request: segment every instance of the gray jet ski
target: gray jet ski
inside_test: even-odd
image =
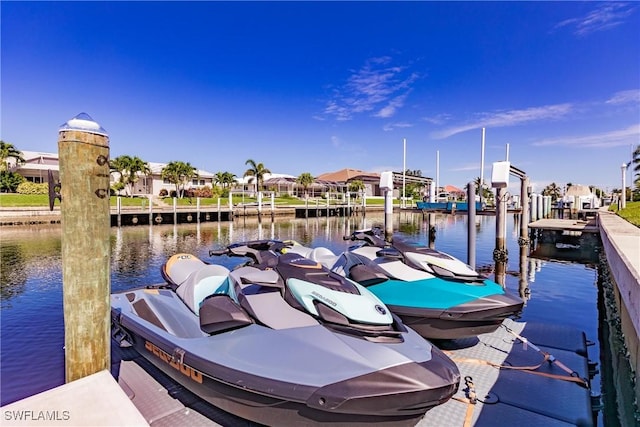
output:
[[[226,254],[250,257],[250,262],[231,271],[222,266],[208,264],[189,254],[173,255],[161,269],[167,284],[114,293],[111,297],[113,335],[124,345],[133,345],[138,352],[175,380],[206,401],[237,416],[266,425],[414,425],[430,408],[445,402],[457,391],[460,375],[457,367],[446,355],[399,321],[379,299],[362,287],[298,255],[270,256],[269,244],[260,243],[252,245],[233,245],[226,249]]]

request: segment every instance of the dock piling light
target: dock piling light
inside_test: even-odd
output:
[[[625,209],[626,207],[626,174],[627,164],[623,163],[621,167],[622,175],[622,187],[619,205],[619,209]]]
[[[63,124],[59,129],[58,142],[61,189],[61,221],[62,235],[61,244],[63,287],[63,304],[65,331],[65,373],[66,383],[110,368],[110,195],[109,140],[107,132],[86,113],[81,113]]]

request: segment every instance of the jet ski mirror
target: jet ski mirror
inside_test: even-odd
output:
[[[229,254],[229,250],[226,248],[222,248],[224,249],[210,250],[209,252],[209,256],[220,256],[227,255]]]
[[[379,257],[389,258],[396,259],[403,259],[402,253],[393,248],[385,248],[376,252],[376,256]]]

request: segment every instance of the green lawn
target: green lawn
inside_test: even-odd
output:
[[[29,195],[10,193],[0,193],[0,206],[5,207],[37,207],[48,208],[48,195]],[[135,207],[148,208],[148,199],[145,197],[129,197],[121,196],[121,205],[127,207]],[[282,197],[280,198],[275,198],[275,205],[280,206],[305,205],[305,200],[292,197]],[[240,196],[233,195],[233,202],[234,206],[240,204],[253,204],[257,203],[256,197]],[[218,198],[202,198],[200,201],[201,206],[217,206]],[[178,206],[185,206],[196,205],[196,199],[182,198],[184,199],[177,199]],[[309,199],[308,206],[326,206],[326,199]],[[384,205],[384,199],[382,198],[367,198],[367,205]],[[220,198],[221,207],[228,207],[228,197]],[[117,206],[117,197],[113,196],[109,199],[112,207]],[[263,198],[263,204],[268,206],[271,202],[270,196]],[[171,206],[173,202],[171,198],[164,198],[163,200],[166,204]],[[333,199],[330,202],[331,205],[342,204],[342,201]],[[352,200],[352,204],[357,205],[361,204],[360,200]],[[394,199],[394,205],[398,205],[399,201]],[[58,207],[60,202],[56,199],[55,203]],[[409,201],[407,205],[414,206]]]
[[[0,206],[5,207],[39,207],[48,208],[49,204],[49,200],[48,195],[39,194],[35,195],[16,194],[12,193],[6,194],[0,194]],[[140,197],[121,197],[121,206],[148,207],[148,199]],[[115,207],[117,204],[117,197],[111,197],[110,202],[111,206]],[[56,199],[55,205],[59,206],[60,201]]]
[[[0,196],[0,206],[5,207],[49,207],[49,202],[48,195],[44,195],[40,194],[36,195],[28,195],[9,193],[2,193]]]
[[[627,202],[625,209],[618,211],[617,205],[612,205],[610,208],[611,211],[617,212],[618,215],[638,227],[640,227],[640,200],[635,202]]]

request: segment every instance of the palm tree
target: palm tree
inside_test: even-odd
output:
[[[141,175],[146,177],[151,174],[151,170],[148,163],[136,156],[134,156],[131,160],[127,168],[128,172],[127,181],[127,185],[129,185],[129,193],[131,197],[133,194],[133,189],[136,183],[139,179]]]
[[[348,191],[352,193],[358,193],[363,190],[365,189],[365,185],[362,180],[354,180],[348,183]]]
[[[220,172],[215,173],[213,179],[213,183],[216,185],[221,184],[222,187],[224,187],[223,180],[224,182],[224,172],[218,171]]]
[[[250,168],[245,171],[243,177],[251,177],[249,183],[255,180],[256,188],[256,194],[261,187],[262,187],[264,179],[264,175],[272,173],[271,171],[265,167],[263,163],[256,163],[253,159],[248,159],[245,163],[245,165],[250,165]]]
[[[9,167],[8,163],[8,159],[13,158],[17,165],[25,162],[21,151],[17,149],[14,145],[0,140],[0,171],[8,171]]]
[[[223,178],[222,182],[226,187],[230,187],[232,184],[236,182],[236,175],[230,172],[224,172],[223,174]]]
[[[109,161],[110,170],[118,173],[118,180],[119,186],[115,187],[119,191],[126,186],[126,172],[130,163],[132,159],[129,155],[121,155]]]
[[[219,184],[224,188],[229,187],[235,180],[236,175],[231,173],[232,172],[224,172],[220,171],[215,174],[213,179],[215,184]]]
[[[176,193],[181,199],[184,194],[184,188],[187,182],[193,178],[198,176],[196,168],[192,166],[189,162],[176,161],[172,161],[163,168],[161,174],[162,178],[167,180],[176,186]]]
[[[306,200],[308,197],[308,188],[312,185],[314,181],[314,177],[309,173],[307,172],[303,172],[296,180],[296,182],[302,186],[304,190],[305,198]]]
[[[493,193],[490,189],[486,184],[486,181],[483,181],[482,195],[482,199],[485,200],[489,200],[493,198]],[[476,189],[475,191],[477,196],[481,194],[480,184],[481,178],[477,176],[474,180],[474,182]]]
[[[120,177],[118,181],[122,187],[129,187],[128,192],[129,196],[133,196],[133,188],[140,177],[140,175],[147,176],[152,173],[148,163],[136,156],[132,157],[127,155],[123,155],[115,158],[110,161],[110,169],[118,173]]]
[[[555,182],[552,182],[552,183],[546,186],[542,193],[545,196],[551,196],[552,203],[553,202],[554,202],[562,196],[560,187],[557,186]]]

